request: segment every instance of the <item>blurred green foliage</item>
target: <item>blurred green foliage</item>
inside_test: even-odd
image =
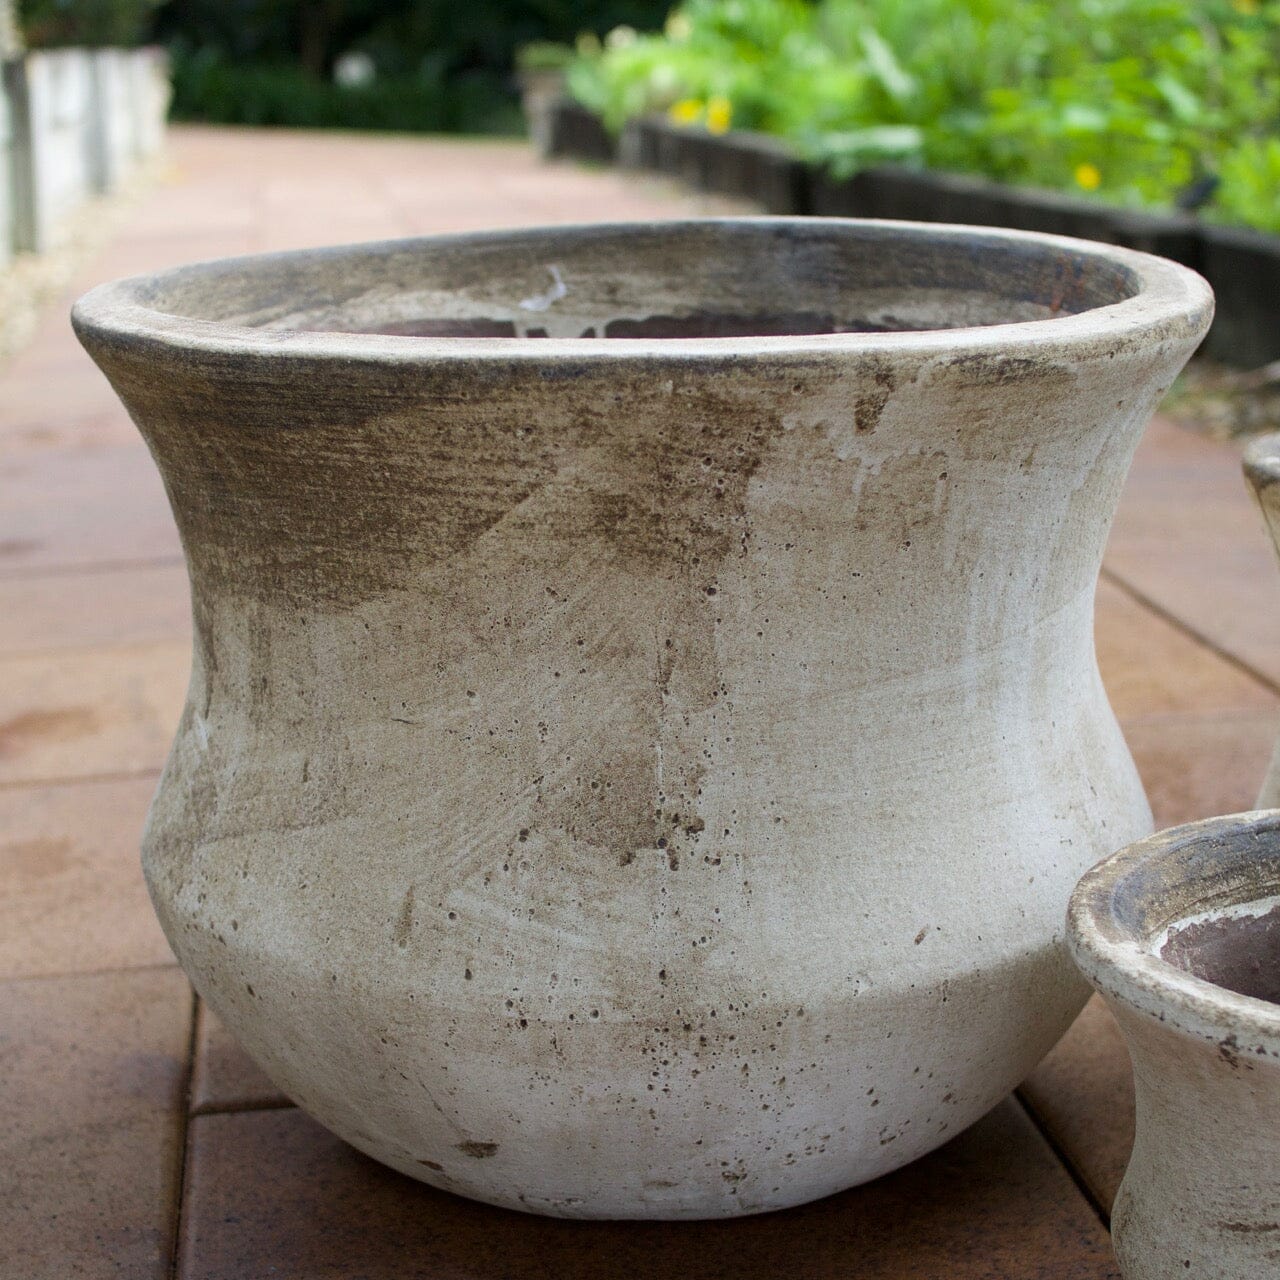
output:
[[[67,46],[104,47],[131,47],[143,43],[150,34],[156,11],[164,0],[18,0],[16,7],[18,21],[28,46],[33,48]]]
[[[172,57],[173,93],[171,112],[173,118],[256,125],[363,130],[517,134],[523,126],[519,105],[512,98],[503,79],[483,72],[462,72],[450,76],[426,66],[416,74],[393,73],[379,76],[365,84],[341,86],[293,65],[235,61],[208,50],[196,52],[178,49]]]
[[[689,0],[669,16],[664,33],[645,37],[625,28],[598,42],[580,39],[569,82],[574,95],[616,128],[633,115],[662,110],[683,121],[731,119],[734,126],[779,134],[841,176],[871,163],[889,161],[985,174],[1002,181],[1086,192],[1131,205],[1169,206],[1194,183],[1211,176],[1221,179],[1207,213],[1280,232],[1280,0],[1004,0]]]
[[[659,26],[670,0],[489,0],[481,7],[444,0],[18,0],[18,16],[29,46],[162,43],[170,50],[174,79],[173,115],[212,122],[444,131],[519,132],[522,127],[513,74],[517,49],[536,42],[566,44],[583,31],[604,32],[622,23]],[[353,53],[367,56],[375,73],[367,83],[336,85],[332,73],[340,57]]]
[[[166,0],[157,18],[156,37],[194,49],[210,50],[232,60],[278,65],[291,62],[320,77],[328,73],[339,55],[353,51],[368,53],[383,74],[416,74],[422,59],[430,59],[448,72],[464,70],[509,74],[518,48],[533,41],[572,42],[582,30],[604,31],[623,22],[658,27],[669,4],[662,0],[489,0],[481,7],[444,0]]]

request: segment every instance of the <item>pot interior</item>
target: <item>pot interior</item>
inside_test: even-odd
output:
[[[1174,829],[1133,846],[1133,856],[1117,855],[1120,869],[1104,898],[1109,929],[1116,936],[1169,964],[1227,990],[1280,1005],[1280,809],[1209,820]]]
[[[1244,995],[1280,1005],[1280,896],[1205,914],[1182,921],[1170,927],[1157,950],[1161,958],[1206,981]]]
[[[195,319],[262,328],[444,338],[711,338],[930,330],[1049,320],[1125,301],[1140,291],[1137,274],[1103,249],[973,228],[934,228],[908,224],[762,219],[584,227],[415,240],[234,260],[171,272],[149,281],[141,301],[158,310]]]

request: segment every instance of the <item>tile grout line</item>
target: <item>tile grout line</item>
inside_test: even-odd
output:
[[[191,1103],[194,1080],[194,1064],[197,1047],[198,998],[193,988],[190,997],[190,1026],[183,1084],[181,1113],[179,1121],[179,1154],[173,1226],[169,1238],[170,1255],[168,1273],[170,1280],[179,1280],[181,1239],[190,1152]]]
[[[124,965],[82,970],[57,970],[35,973],[0,974],[0,985],[96,978],[124,974],[134,974],[172,970],[179,970],[180,966],[175,957],[169,960],[137,965]]]
[[[1195,628],[1147,595],[1114,570],[1103,565],[1099,578],[1110,583],[1126,595],[1134,602],[1145,608],[1258,684],[1280,697],[1280,683],[1273,679]]]
[[[163,765],[154,764],[133,770],[113,771],[90,774],[64,775],[0,780],[0,791],[9,791],[24,788],[39,788],[82,784],[137,780],[150,778],[158,781],[162,771]]]
[[[1037,1132],[1045,1142],[1054,1156],[1097,1217],[1106,1231],[1110,1233],[1111,1217],[1066,1152],[1041,1120],[1035,1108],[1024,1096],[1020,1086],[1011,1094]]]
[[[162,635],[74,644],[0,650],[0,664],[12,661],[28,661],[52,658],[59,658],[178,645],[189,646],[191,642],[190,630]]]
[[[206,1104],[190,1112],[191,1119],[222,1115],[232,1115],[282,1111],[299,1109],[293,1101],[285,1100],[263,1100],[238,1104]]]
[[[79,574],[94,575],[152,568],[182,566],[185,558],[180,554],[166,555],[134,559],[55,563],[48,565],[18,566],[0,571],[0,585],[13,581],[25,581],[47,577],[61,577]]]

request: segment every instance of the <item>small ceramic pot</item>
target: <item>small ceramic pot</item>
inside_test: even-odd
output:
[[[1112,1231],[1125,1280],[1255,1280],[1280,1274],[1280,875],[1280,810],[1216,818],[1168,830],[1129,846],[1084,876],[1072,899],[1068,926],[1074,958],[1116,1015],[1134,1061],[1138,1132],[1133,1154],[1114,1206]]]
[[[1088,994],[1064,950],[1061,914],[1074,882],[1100,855],[1150,831],[1151,813],[1097,673],[1091,633],[1097,569],[1129,459],[1154,404],[1204,333],[1212,306],[1205,282],[1176,265],[1106,246],[987,230],[801,218],[528,231],[416,241],[209,264],[97,289],[76,308],[80,335],[129,408],[163,471],[191,569],[196,641],[189,700],[145,835],[144,868],[166,933],[201,993],[278,1084],[340,1135],[396,1168],[446,1188],[512,1207],[573,1216],[710,1217],[775,1209],[871,1179],[941,1144],[991,1108],[1052,1047]]]
[[[1272,433],[1255,438],[1249,443],[1244,452],[1244,473],[1256,498],[1273,543],[1280,555],[1280,433]],[[1258,808],[1280,807],[1280,741],[1278,741],[1257,800]]]

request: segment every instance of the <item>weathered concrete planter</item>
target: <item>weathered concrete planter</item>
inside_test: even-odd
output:
[[[1280,554],[1280,432],[1258,437],[1248,443],[1244,453],[1244,473],[1258,502],[1266,527],[1278,554]],[[1278,741],[1259,794],[1257,803],[1259,808],[1280,807],[1280,741]]]
[[[1280,1250],[1280,1165],[1276,1145],[1280,1129],[1280,811],[1266,811],[1193,823],[1153,836],[1109,858],[1084,878],[1073,897],[1069,924],[1074,958],[1114,1010],[1134,1060],[1137,1095],[1137,1133],[1134,1152],[1113,1211],[1113,1239],[1126,1280],[1252,1280],[1276,1274]]]
[[[1151,829],[1148,806],[1098,677],[1092,647],[1092,592],[1113,507],[1143,423],[1210,320],[1207,286],[1173,264],[1075,242],[955,228],[764,219],[512,232],[236,260],[99,288],[77,305],[77,330],[133,414],[162,468],[189,557],[197,635],[190,698],[145,834],[144,866],[167,935],[200,991],[277,1083],[345,1139],[412,1176],[494,1203],[567,1216],[703,1217],[762,1211],[823,1195],[888,1171],[952,1137],[1003,1097],[1066,1028],[1086,994],[1062,946],[1062,914],[1072,883],[1100,854]]]

